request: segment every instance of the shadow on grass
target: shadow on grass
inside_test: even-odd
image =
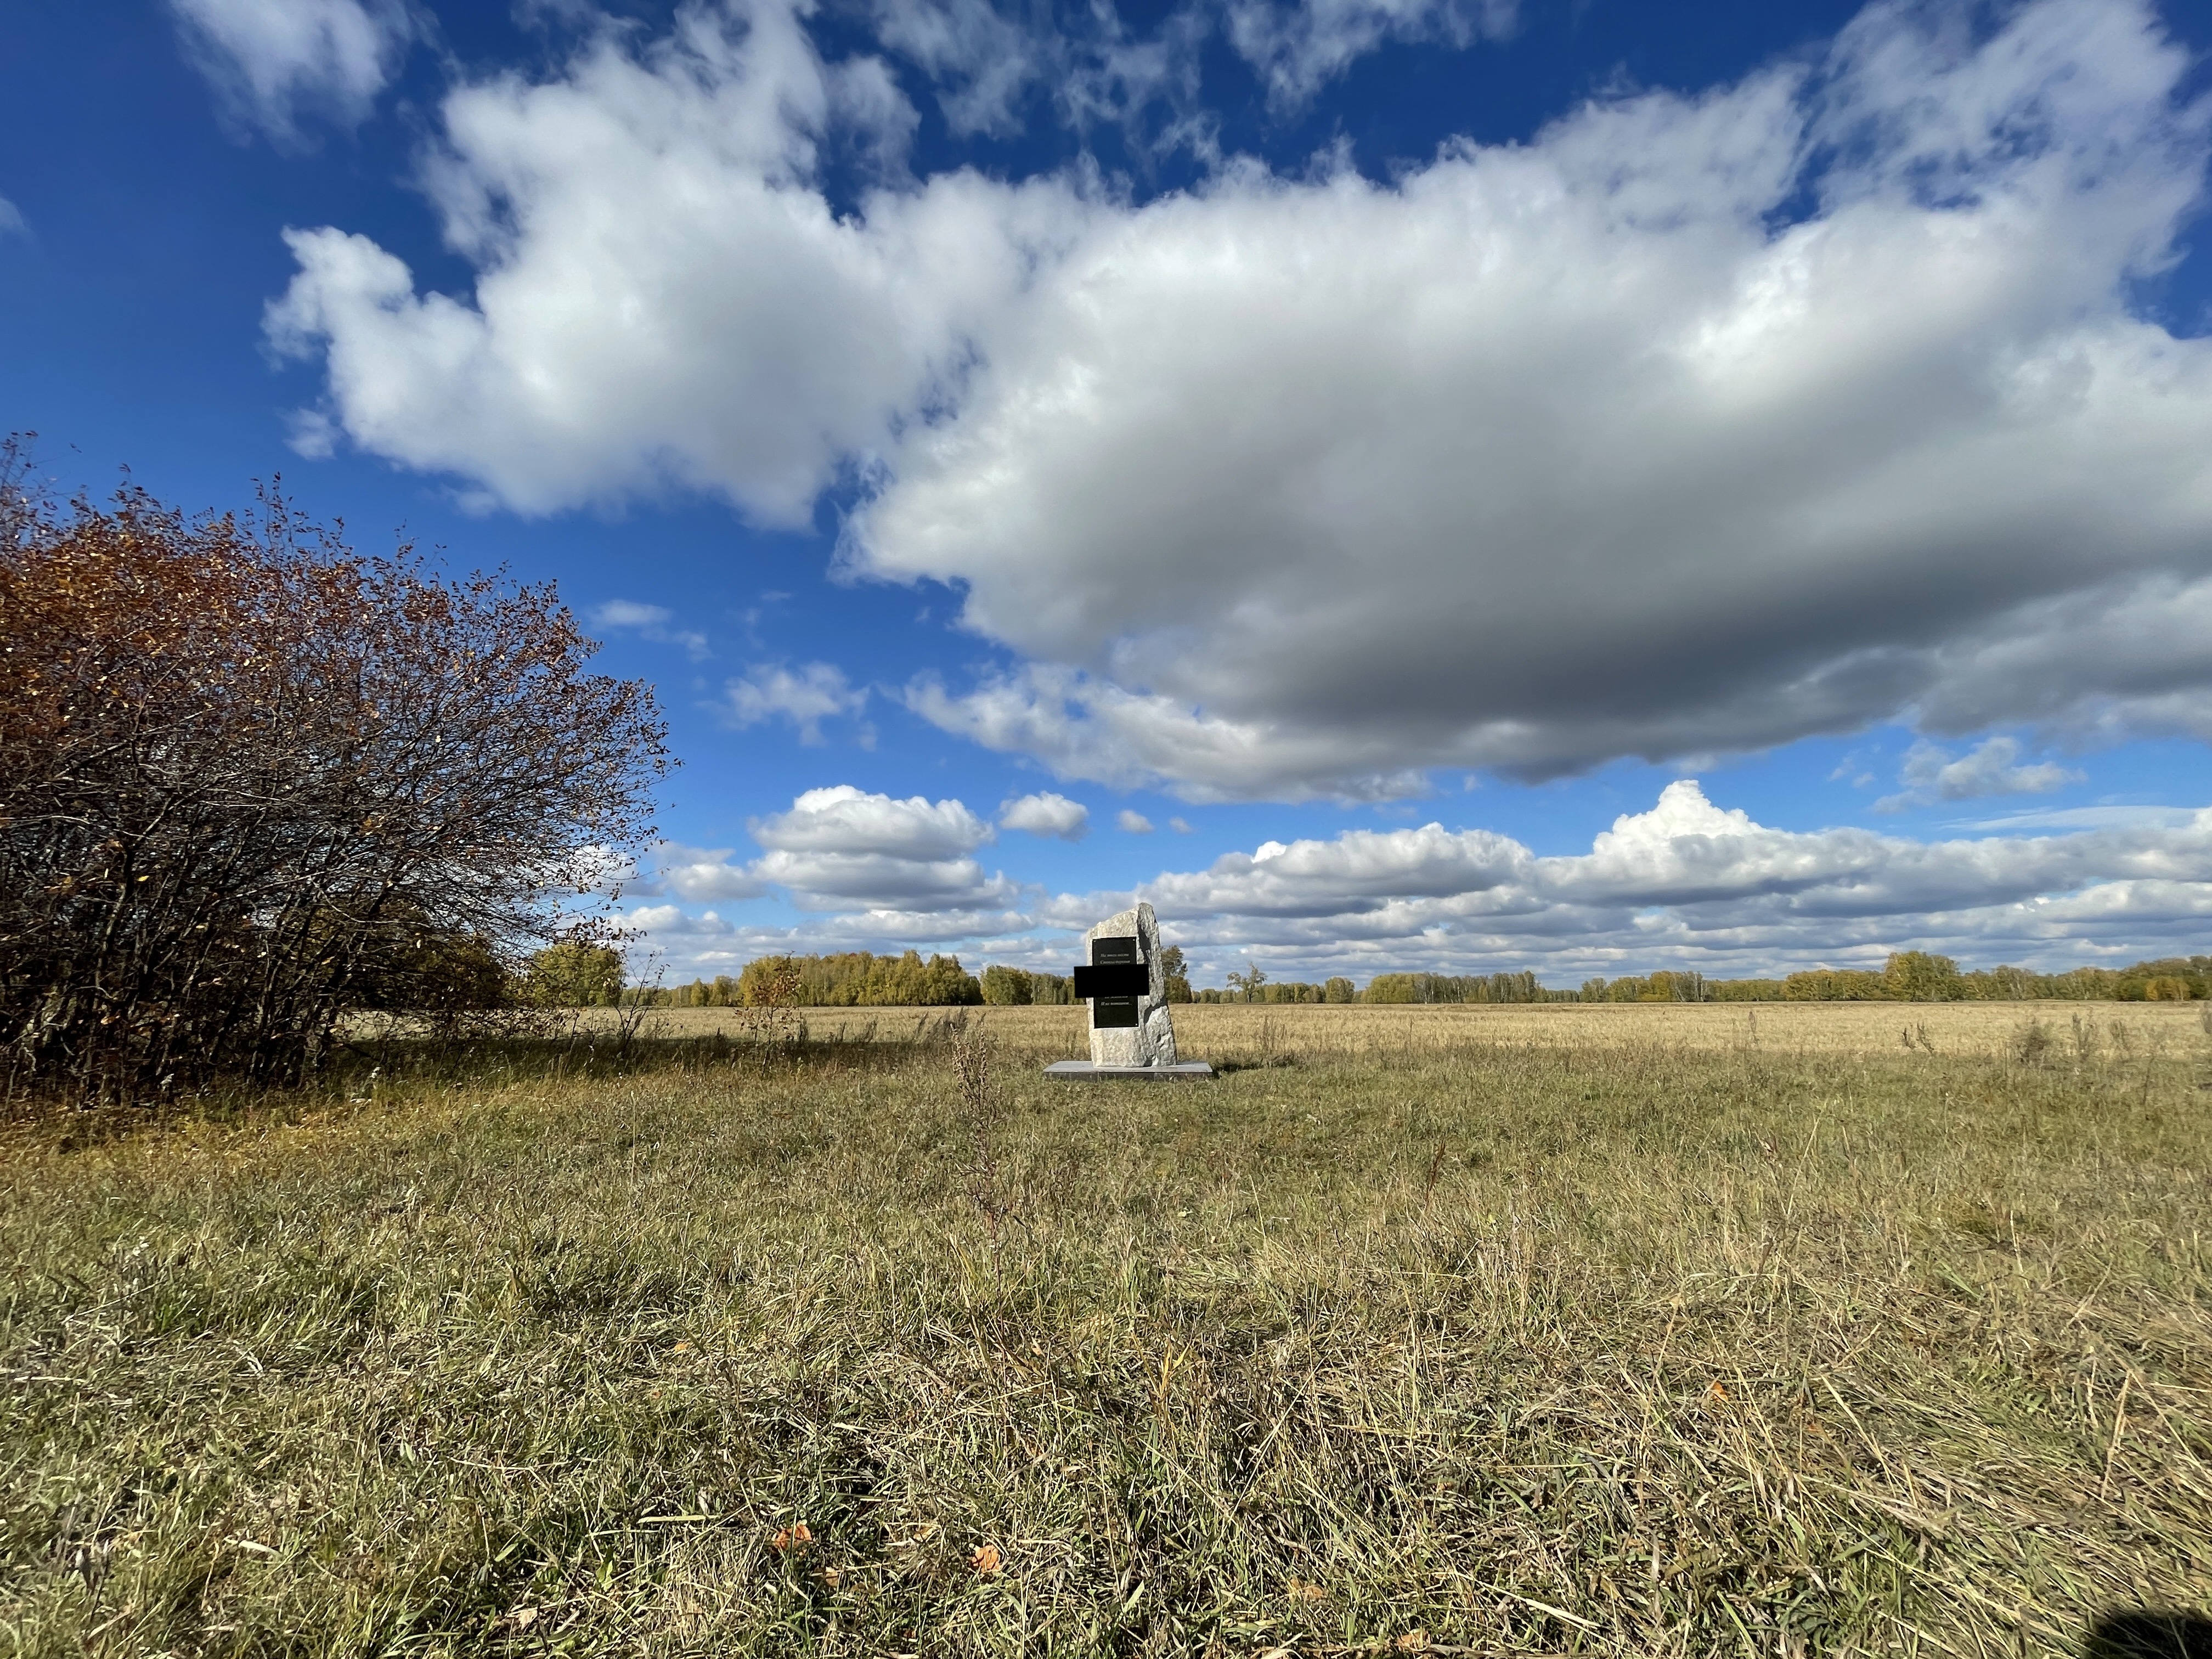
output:
[[[2093,1624],[2084,1647],[2085,1659],[2212,1659],[2212,1619],[2199,1613],[2172,1610],[2136,1608],[2100,1614]]]
[[[329,1066],[301,1085],[289,1088],[217,1086],[155,1103],[85,1107],[66,1098],[20,1097],[9,1104],[4,1121],[17,1129],[56,1133],[60,1152],[106,1144],[137,1134],[197,1122],[292,1121],[343,1103],[360,1103],[388,1090],[409,1091],[546,1081],[605,1081],[635,1077],[742,1073],[757,1075],[880,1073],[939,1058],[967,1027],[955,1010],[950,1015],[889,1020],[814,1036],[801,1024],[764,1036],[696,1036],[581,1031],[561,1035],[383,1036],[350,1040],[338,1046]]]

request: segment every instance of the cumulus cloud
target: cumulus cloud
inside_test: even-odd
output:
[[[994,837],[992,827],[957,799],[931,802],[921,796],[902,799],[845,785],[808,791],[798,797],[789,811],[752,822],[752,834],[768,853],[749,867],[753,876],[790,890],[796,902],[809,908],[839,910],[866,907],[924,914],[1004,906],[1018,896],[1018,888],[1001,875],[986,876],[971,853]]]
[[[1791,970],[1818,963],[1876,963],[1892,949],[1933,948],[1977,965],[2004,961],[2050,968],[2198,949],[2212,915],[2212,810],[2075,809],[2049,835],[1981,835],[1926,841],[1847,827],[1802,832],[1775,829],[1711,800],[1694,780],[1669,784],[1648,811],[1622,815],[1582,854],[1547,856],[1491,830],[1425,825],[1260,844],[1194,871],[1166,871],[1128,891],[1025,895],[962,857],[989,829],[956,802],[899,801],[849,788],[811,792],[763,836],[789,843],[758,864],[811,859],[818,917],[793,930],[743,930],[713,949],[937,948],[1045,968],[1066,957],[1068,936],[1142,897],[1157,906],[1168,936],[1207,975],[1255,959],[1279,976],[1364,975],[1405,968],[1463,972],[1533,967],[1551,983],[1671,966],[1729,975]]]
[[[297,137],[296,117],[310,110],[349,125],[365,118],[376,95],[395,74],[418,28],[406,0],[168,0],[188,57],[213,85],[230,117],[283,142]]]
[[[702,849],[665,842],[654,848],[651,894],[671,893],[690,902],[741,899],[757,896],[765,890],[764,884],[750,872],[730,862],[732,848]]]
[[[1152,833],[1154,826],[1146,817],[1131,809],[1123,809],[1117,815],[1116,823],[1119,830],[1128,834],[1146,835]]]
[[[742,728],[780,717],[790,720],[805,744],[822,743],[821,721],[836,715],[858,716],[867,701],[868,689],[849,685],[842,670],[827,663],[806,664],[795,672],[781,665],[756,666],[726,686],[726,708],[731,720]]]
[[[2141,0],[2032,0],[1976,30],[1957,15],[1876,3],[1823,50],[1694,95],[1661,91],[1593,100],[1519,145],[1454,144],[1385,185],[1341,171],[1293,179],[1233,161],[1194,190],[1131,202],[1065,176],[1006,183],[965,171],[884,185],[834,212],[820,181],[830,147],[896,137],[905,118],[872,59],[827,63],[787,8],[695,9],[658,40],[605,36],[550,77],[465,84],[447,98],[432,179],[448,240],[477,272],[471,295],[424,294],[392,254],[335,227],[293,233],[300,273],[268,316],[273,341],[324,361],[330,428],[402,464],[450,472],[525,512],[681,485],[720,492],[757,521],[801,524],[836,479],[860,481],[840,553],[852,574],[959,584],[965,623],[1015,659],[972,685],[911,684],[908,707],[985,745],[1036,756],[1066,777],[1169,787],[1191,799],[1409,796],[1438,765],[1552,776],[1628,754],[1657,759],[1750,750],[1901,716],[1938,738],[2022,725],[2081,743],[2212,725],[2212,342],[2176,337],[2131,306],[2137,283],[2166,266],[2204,179],[2209,107],[2184,97],[2188,61]],[[1492,15],[1345,3],[1337,35]]]
[[[1938,801],[1954,801],[2016,793],[2046,793],[2083,781],[2084,774],[2052,763],[2020,763],[2021,744],[2014,738],[2000,735],[1992,737],[1959,757],[1925,740],[1915,744],[1908,752],[1901,769],[1902,791],[1875,801],[1877,811],[1893,812]]]
[[[653,939],[673,938],[694,939],[702,938],[727,939],[737,931],[712,910],[696,916],[672,904],[635,908],[623,915],[623,924]]]
[[[1002,807],[999,820],[1000,827],[1073,842],[1081,840],[1088,830],[1089,815],[1087,806],[1053,792],[1041,792],[1009,801]]]
[[[641,638],[653,641],[681,645],[695,662],[710,655],[706,637],[701,631],[675,628],[673,613],[666,607],[616,599],[600,605],[592,611],[590,620],[594,626],[606,631],[632,630]]]
[[[447,240],[479,270],[471,298],[417,295],[408,267],[367,238],[329,228],[287,233],[301,270],[266,319],[279,349],[324,355],[334,417],[354,443],[410,465],[465,473],[496,501],[532,513],[677,484],[720,492],[761,524],[805,526],[818,491],[848,464],[890,449],[896,416],[939,395],[984,315],[1012,298],[1036,243],[1075,212],[1064,188],[1000,186],[967,172],[939,177],[920,191],[872,192],[861,217],[835,212],[817,182],[827,146],[904,125],[911,115],[876,58],[825,64],[788,5],[685,8],[670,34],[633,51],[627,34],[601,33],[556,79],[536,84],[512,74],[454,89],[443,102],[444,143],[428,171]]]
[[[1583,855],[1539,857],[1515,840],[1483,830],[1448,831],[1440,825],[1277,843],[1223,857],[1205,871],[1164,874],[1137,888],[1193,949],[1258,950],[1264,958],[1299,963],[1310,971],[1534,965],[1566,974],[1679,965],[1732,974],[1805,966],[1820,960],[1878,959],[1887,950],[1924,945],[1984,962],[2000,957],[2069,964],[2085,955],[2175,949],[2197,935],[2212,913],[2212,808],[2158,824],[2139,821],[2051,836],[1997,836],[1925,842],[1845,828],[1804,833],[1775,830],[1711,803],[1695,781],[1670,784],[1650,812],[1621,816]]]

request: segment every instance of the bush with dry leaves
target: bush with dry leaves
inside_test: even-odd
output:
[[[265,491],[253,513],[191,518],[136,488],[59,507],[33,485],[26,448],[0,446],[0,1066],[7,1091],[116,1102],[155,1099],[221,1078],[288,1084],[319,1066],[349,1009],[495,1001],[513,963],[588,916],[595,887],[649,837],[652,784],[667,766],[665,726],[648,686],[587,672],[594,650],[550,586],[515,586],[500,574],[446,578],[405,545],[387,556],[362,556]]]

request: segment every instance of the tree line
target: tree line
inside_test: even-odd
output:
[[[757,958],[733,977],[724,975],[670,988],[646,988],[624,1000],[666,1007],[976,1006],[987,1000],[985,987],[953,957],[935,954],[926,959],[911,949],[896,957],[859,951],[823,955],[781,955]]]
[[[2212,1000],[2212,955],[2154,959],[2118,969],[2084,967],[2050,975],[2010,966],[1962,971],[1950,957],[1920,951],[1893,952],[1881,970],[1812,969],[1778,978],[1719,979],[1691,969],[1586,980],[1577,989],[1546,988],[1533,969],[1472,975],[1399,972],[1375,975],[1364,988],[1343,975],[1316,982],[1274,980],[1257,966],[1229,975],[1225,988],[1192,988],[1181,948],[1164,947],[1170,1002],[1279,1005],[1500,1005],[1542,1003]],[[912,951],[901,958],[847,956],[763,957],[737,975],[646,994],[665,1006],[745,1006],[775,1001],[780,975],[795,975],[805,1006],[932,1005],[1065,1006],[1074,1001],[1066,976],[994,963],[970,976],[954,957],[933,957],[927,964]]]

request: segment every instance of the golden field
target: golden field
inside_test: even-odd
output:
[[[2096,1053],[2119,1046],[2177,1054],[2206,1041],[2208,1003],[2042,1002],[1432,1005],[1180,1005],[1174,1009],[1179,1049],[1195,1058],[1246,1052],[1264,1040],[1294,1051],[1349,1057],[1492,1044],[1553,1048],[1624,1044],[1697,1053],[1757,1050],[1829,1054],[1876,1054],[1907,1046],[1943,1054],[1994,1056],[2010,1053],[2031,1023],[2040,1023],[2054,1042]],[[1059,1057],[1087,1054],[1082,1007],[979,1007],[964,1012],[1019,1048]],[[947,1010],[835,1007],[800,1011],[811,1036],[834,1041],[908,1041],[941,1021]],[[679,1038],[744,1034],[755,1026],[750,1010],[699,1008],[654,1011],[651,1027]]]

